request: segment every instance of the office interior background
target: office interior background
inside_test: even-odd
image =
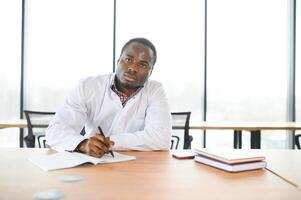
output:
[[[158,59],[151,78],[163,83],[168,95],[172,112],[192,111],[191,125],[203,121],[265,121],[270,122],[301,121],[301,39],[301,4],[300,0],[93,0],[0,0],[0,120],[21,118],[23,109],[43,111],[57,111],[68,93],[81,78],[113,72],[123,44],[132,37],[146,37],[154,43],[158,52]],[[262,148],[289,148],[290,135],[284,131],[262,131]],[[206,131],[206,147],[233,147],[233,131],[213,131]],[[2,129],[0,133],[0,147],[19,147],[19,129]],[[192,147],[203,145],[203,131],[191,131],[193,138]],[[243,148],[249,148],[249,132],[243,132]]]

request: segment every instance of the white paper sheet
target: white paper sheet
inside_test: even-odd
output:
[[[86,163],[90,163],[96,165],[96,164],[109,163],[122,162],[136,159],[136,157],[122,154],[115,152],[114,153],[115,158],[110,155],[111,154],[107,154],[100,158],[96,158],[85,154],[74,152],[60,152],[53,154],[49,155],[35,156],[28,158],[28,160],[45,171],[61,169],[69,168],[77,166]]]

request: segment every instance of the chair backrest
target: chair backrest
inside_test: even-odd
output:
[[[28,130],[28,134],[25,138],[26,146],[31,148],[35,147],[35,139],[37,135],[38,142],[40,149],[42,146],[40,140],[45,135],[43,131],[41,133],[41,130],[47,128],[49,123],[52,119],[55,113],[56,112],[48,112],[24,110],[25,115],[27,122]],[[45,140],[43,140],[43,147],[45,147]],[[39,129],[40,130],[39,132],[35,132],[36,128],[37,130]]]
[[[297,147],[297,149],[301,149],[300,142],[301,138],[301,134],[297,134],[296,136],[295,134],[295,143]]]
[[[184,130],[184,139],[183,143],[184,143],[183,149],[191,149],[191,143],[193,139],[193,137],[189,135],[189,124],[191,112],[173,112],[171,113],[172,123],[172,129],[175,130]],[[174,135],[172,137],[171,149],[176,149],[178,148],[179,141],[179,137]],[[174,147],[175,139],[176,141],[177,139],[175,148]]]

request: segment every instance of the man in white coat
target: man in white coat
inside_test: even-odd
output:
[[[170,112],[166,94],[160,82],[149,80],[157,57],[156,49],[153,44],[148,40],[144,38],[134,38],[127,42],[122,48],[120,57],[117,62],[118,67],[115,73],[86,78],[80,81],[78,85],[74,88],[65,101],[62,107],[57,111],[54,119],[50,124],[46,132],[46,141],[49,146],[57,150],[78,151],[96,157],[100,157],[112,150],[139,150],[143,151],[158,150],[168,150],[170,145],[171,129]],[[85,135],[80,134],[84,126],[85,128]],[[100,134],[100,128],[103,131],[103,135]]]

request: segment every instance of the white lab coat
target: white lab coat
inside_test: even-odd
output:
[[[46,132],[46,141],[53,149],[73,151],[81,141],[94,135],[98,131],[97,126],[101,127],[105,135],[115,142],[114,150],[126,149],[147,151],[152,150],[166,150],[170,148],[171,127],[170,112],[167,99],[166,94],[159,82],[149,80],[145,83],[143,88],[133,97],[128,100],[123,108],[119,97],[110,87],[114,80],[115,74],[102,75],[87,78],[80,81],[67,98],[61,108],[57,111],[53,121],[50,124]],[[80,131],[85,126],[86,132],[85,136],[80,135]]]

